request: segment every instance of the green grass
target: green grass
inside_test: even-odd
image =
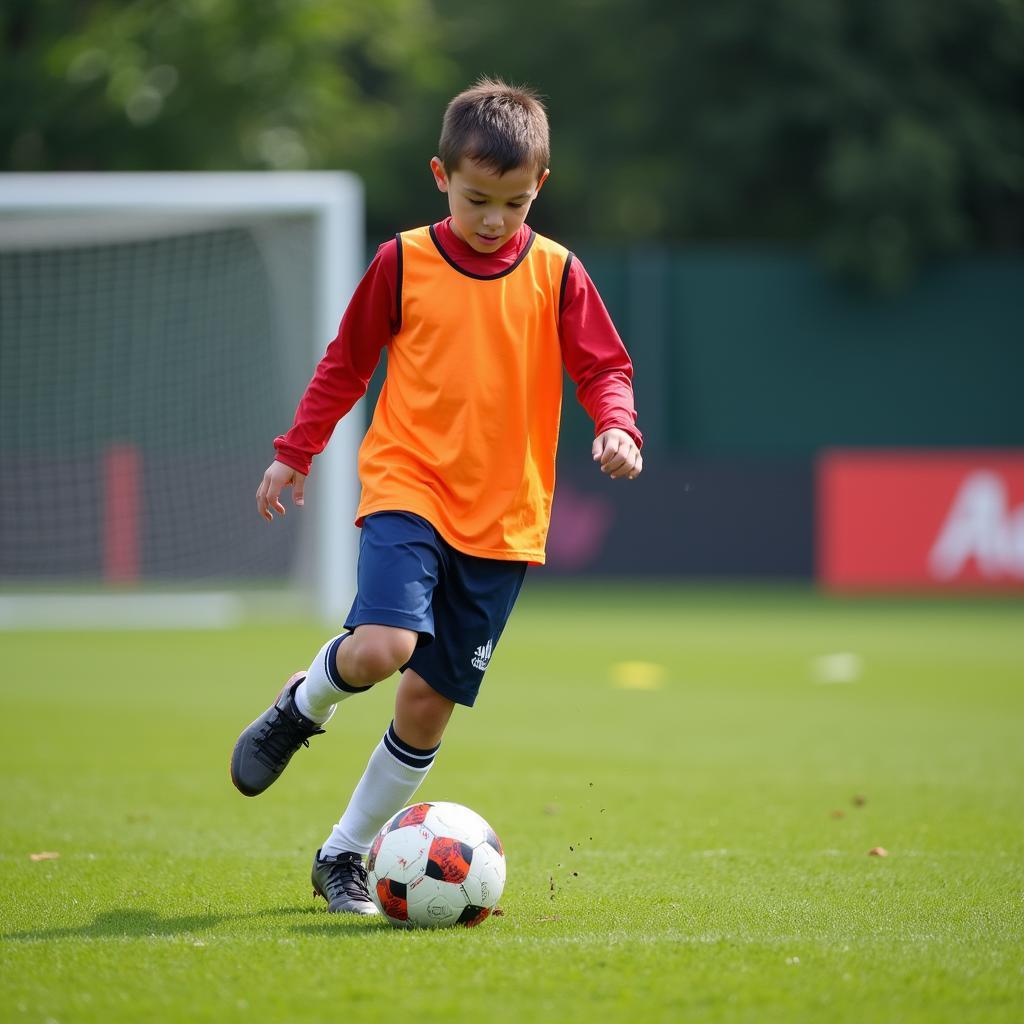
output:
[[[256,801],[239,798],[228,782],[227,758],[239,729],[266,706],[284,676],[310,659],[322,632],[293,625],[215,633],[30,633],[2,635],[4,681],[0,690],[0,768],[6,781],[0,833],[0,1019],[7,1021],[728,1021],[1020,1021],[1024,1016],[1024,607],[1018,603],[837,602],[794,590],[534,587],[529,586],[501,644],[476,710],[457,713],[422,797],[461,801],[486,815],[504,840],[510,868],[502,915],[473,930],[407,934],[373,922],[332,917],[310,899],[308,866],[390,716],[391,686],[344,705],[326,736],[301,753],[280,783]],[[841,650],[859,655],[863,673],[851,684],[816,683],[812,659]],[[609,672],[623,660],[665,666],[660,688],[617,689]],[[30,861],[38,851],[58,851],[57,860]]]

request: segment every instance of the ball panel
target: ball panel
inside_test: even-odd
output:
[[[505,860],[488,843],[483,843],[473,851],[472,868],[463,885],[470,903],[481,906],[493,907],[501,896],[505,882]]]
[[[458,884],[464,882],[470,872],[473,850],[470,846],[456,838],[445,836],[434,837],[430,847],[425,873],[428,877]]]
[[[491,907],[476,906],[472,904],[468,904],[463,910],[456,923],[468,927],[472,927],[480,923],[490,915],[491,911]]]
[[[386,827],[387,832],[410,825],[418,825],[423,823],[433,805],[429,803],[420,803],[415,805],[411,805],[398,812]]]
[[[489,827],[482,817],[464,806],[448,802],[437,802],[432,805],[424,824],[436,834],[458,838],[474,847],[484,840]]]
[[[386,833],[382,831],[376,836],[368,854],[367,865],[367,871],[372,872],[374,871],[378,853],[379,853]]]
[[[499,838],[492,828],[488,827],[487,832],[486,841],[498,854],[503,856],[503,848]]]
[[[461,886],[456,885],[423,875],[408,891],[408,917],[411,924],[418,927],[440,927],[455,924],[467,903],[465,894]]]
[[[388,917],[397,921],[406,922],[409,917],[408,911],[407,888],[405,884],[389,879],[379,879],[376,884],[374,891],[376,897],[375,901],[382,913]]]
[[[410,826],[388,832],[384,837],[375,855],[372,868],[368,867],[368,871],[377,877],[387,877],[409,884],[424,873],[426,866],[433,835],[421,826]]]

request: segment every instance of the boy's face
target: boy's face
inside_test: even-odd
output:
[[[448,175],[438,157],[431,159],[431,167],[438,189],[448,195],[453,229],[456,235],[479,253],[494,253],[517,232],[524,222],[532,203],[548,175],[548,169],[538,178],[533,170],[516,168],[502,174],[471,160],[463,160],[457,169]]]

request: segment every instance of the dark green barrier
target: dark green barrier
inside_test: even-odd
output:
[[[1024,444],[1024,257],[1011,257],[952,262],[933,268],[905,295],[889,298],[871,297],[825,275],[810,257],[778,249],[712,248],[609,250],[578,246],[579,255],[600,289],[634,359],[640,422],[653,449],[707,455],[807,455],[829,445],[957,445],[996,446]],[[564,440],[583,441],[591,434],[587,420],[568,404]]]

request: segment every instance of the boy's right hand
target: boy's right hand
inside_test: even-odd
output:
[[[293,501],[296,506],[303,507],[305,475],[280,462],[275,460],[266,470],[256,496],[258,513],[269,522],[273,520],[273,510],[283,516],[287,512],[280,500],[281,491],[286,487],[293,486]]]

